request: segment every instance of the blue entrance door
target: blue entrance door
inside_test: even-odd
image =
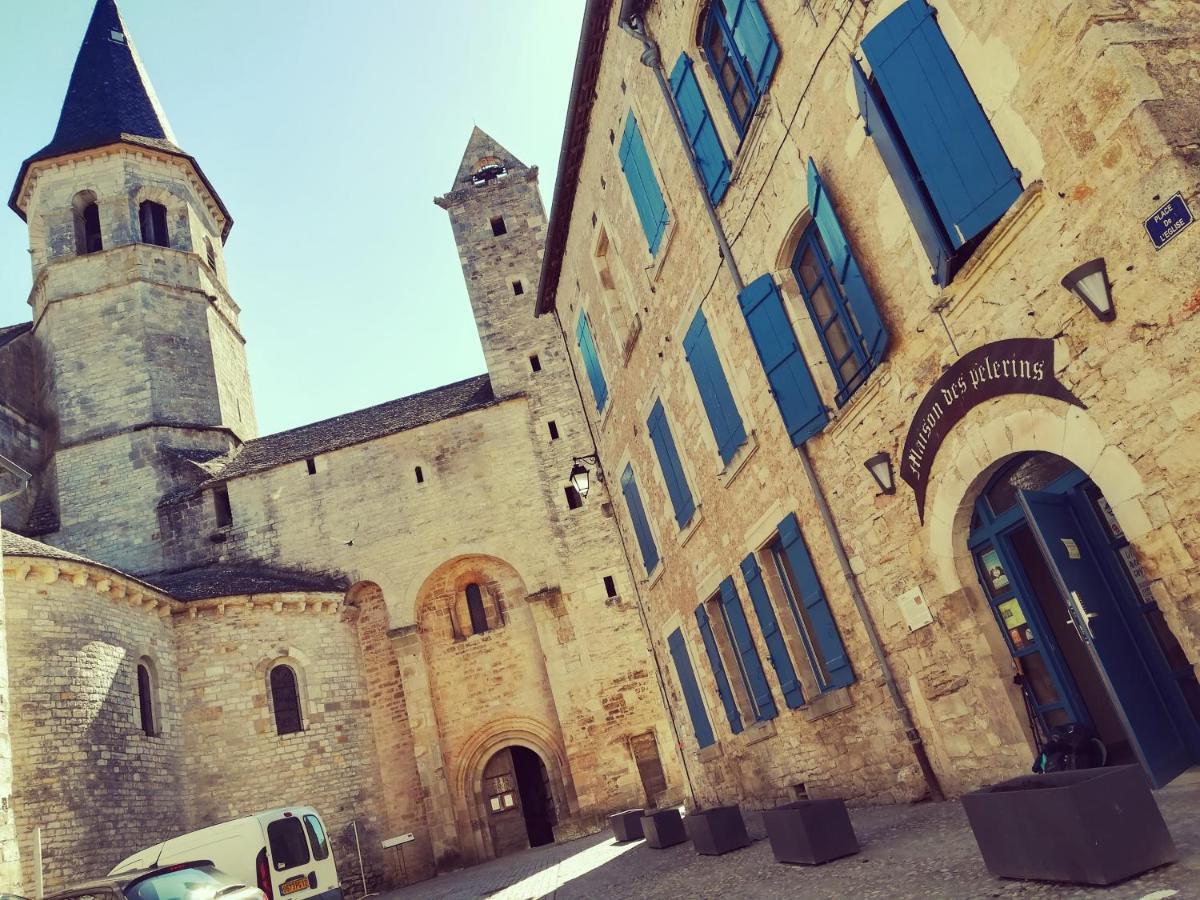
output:
[[[1094,659],[1146,771],[1156,786],[1164,785],[1190,766],[1192,757],[1185,739],[1179,730],[1130,629],[1117,600],[1066,496],[1058,494],[1020,491],[1019,501],[1065,604],[1070,621]]]

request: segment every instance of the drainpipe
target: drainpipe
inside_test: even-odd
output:
[[[802,445],[796,449],[827,533],[832,543],[843,575],[883,676],[890,697],[923,776],[931,799],[941,802],[945,797],[909,708],[900,690],[871,613],[849,562],[845,547],[806,447]],[[620,27],[643,44],[642,63],[653,71],[687,158],[706,213],[711,224],[726,268],[739,294],[745,286],[722,225],[712,204],[699,166],[662,68],[661,54],[641,14],[648,0],[622,0]]]

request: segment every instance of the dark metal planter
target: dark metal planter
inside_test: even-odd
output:
[[[1023,776],[964,795],[962,802],[988,870],[998,877],[1055,881],[1094,885],[1109,885],[1178,859],[1178,853],[1140,766],[1133,765]]]
[[[750,842],[740,810],[737,805],[717,807],[689,814],[684,820],[687,835],[691,840],[697,852],[703,855],[719,855],[747,846]]]
[[[632,809],[613,814],[608,817],[611,829],[617,842],[626,842],[643,838],[644,834],[641,820],[645,813],[644,809]]]
[[[669,847],[683,842],[688,839],[679,811],[672,808],[648,813],[641,818],[640,822],[646,841],[647,846],[658,849]]]
[[[762,813],[763,821],[776,860],[783,863],[820,864],[859,852],[859,845],[844,803],[841,799],[824,799],[793,802]]]

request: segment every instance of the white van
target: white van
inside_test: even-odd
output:
[[[194,860],[209,860],[219,869],[249,885],[256,885],[271,900],[344,900],[324,823],[314,808],[301,806],[266,811],[178,836],[133,854],[111,870],[110,875]]]

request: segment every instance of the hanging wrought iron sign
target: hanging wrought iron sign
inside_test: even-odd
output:
[[[973,408],[990,399],[1009,394],[1034,394],[1064,401],[1082,408],[1087,408],[1072,392],[1055,377],[1053,361],[1054,339],[1018,338],[989,343],[969,352],[955,362],[925,395],[910,426],[903,449],[900,466],[901,478],[914,489],[919,517],[924,522],[924,507],[929,478],[936,455],[950,430]]]

